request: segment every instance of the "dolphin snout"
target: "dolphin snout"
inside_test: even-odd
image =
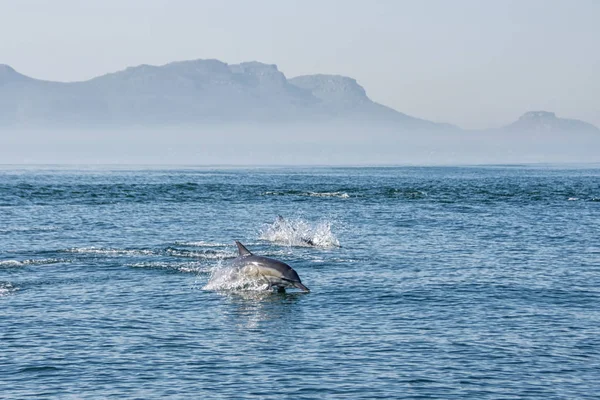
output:
[[[305,292],[310,292],[310,289],[308,288],[300,282],[293,282],[294,286],[301,290]]]

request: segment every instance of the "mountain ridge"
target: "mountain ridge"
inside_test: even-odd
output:
[[[104,74],[84,81],[68,82],[46,81],[23,75],[7,64],[0,64],[0,126],[24,127],[49,126],[153,126],[190,125],[208,123],[268,122],[365,123],[388,125],[396,130],[463,131],[454,125],[430,121],[408,115],[371,100],[364,88],[352,77],[330,74],[312,74],[287,78],[277,65],[251,61],[232,65],[216,59],[198,59],[171,62],[160,66],[143,64]],[[558,118],[554,113],[546,111],[528,111],[515,121],[500,128],[481,130],[477,132],[550,132],[573,131],[600,134],[600,129],[589,123],[574,119]]]
[[[398,129],[431,129],[436,130],[453,129],[447,124],[440,124],[404,114],[371,100],[364,89],[352,78],[340,75],[314,74],[289,79],[275,65],[252,61],[231,65],[212,58],[172,62],[159,66],[144,64],[101,75],[88,80],[75,82],[57,82],[40,80],[20,74],[8,65],[0,65],[0,124],[12,126],[84,125],[93,124],[125,126],[132,125],[161,125],[234,122],[353,122],[357,121],[396,124]]]

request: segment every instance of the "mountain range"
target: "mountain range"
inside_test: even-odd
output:
[[[14,126],[127,126],[186,125],[204,123],[318,121],[355,119],[396,122],[407,127],[436,129],[440,125],[403,114],[370,100],[363,89],[354,79],[331,75],[311,75],[287,79],[275,65],[252,62],[230,65],[217,60],[195,60],[170,63],[163,66],[142,65],[97,77],[87,81],[66,83],[37,80],[20,74],[8,65],[0,65],[0,124]]]
[[[24,127],[147,126],[181,126],[206,123],[265,122],[361,122],[390,125],[400,130],[458,130],[455,126],[433,122],[413,117],[372,101],[355,79],[338,75],[306,75],[288,79],[275,65],[256,62],[229,64],[216,60],[190,60],[170,63],[162,66],[141,65],[80,82],[54,82],[35,79],[19,73],[8,65],[0,64],[0,126]],[[600,131],[592,125],[578,120],[560,119],[548,112],[528,112],[517,121],[503,128],[508,131],[522,130],[535,131],[545,130],[558,131]]]
[[[263,164],[314,163],[427,163],[600,162],[596,149],[600,147],[600,129],[580,120],[560,118],[550,111],[529,111],[516,121],[501,128],[475,131],[413,117],[372,101],[356,80],[346,76],[317,74],[288,78],[274,65],[255,62],[228,64],[215,59],[173,62],[162,66],[141,65],[80,82],[54,82],[35,79],[21,74],[8,65],[0,64],[0,162],[33,162],[162,163],[259,163]]]

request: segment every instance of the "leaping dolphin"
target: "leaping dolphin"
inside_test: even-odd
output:
[[[262,279],[268,282],[269,288],[277,288],[279,292],[285,291],[285,288],[294,287],[306,292],[310,291],[307,287],[303,285],[296,271],[287,264],[271,258],[254,255],[242,244],[238,241],[235,241],[239,254],[237,258],[233,260],[233,265],[239,268],[245,275],[252,276]]]

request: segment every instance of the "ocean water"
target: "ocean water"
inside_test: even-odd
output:
[[[0,168],[0,398],[89,398],[434,399],[598,399],[600,391],[600,168],[537,166],[345,168],[257,168],[29,167],[5,166]],[[311,292],[272,293],[253,286],[238,286],[222,273],[236,254],[234,240],[239,240],[255,253],[279,259],[293,266]]]

